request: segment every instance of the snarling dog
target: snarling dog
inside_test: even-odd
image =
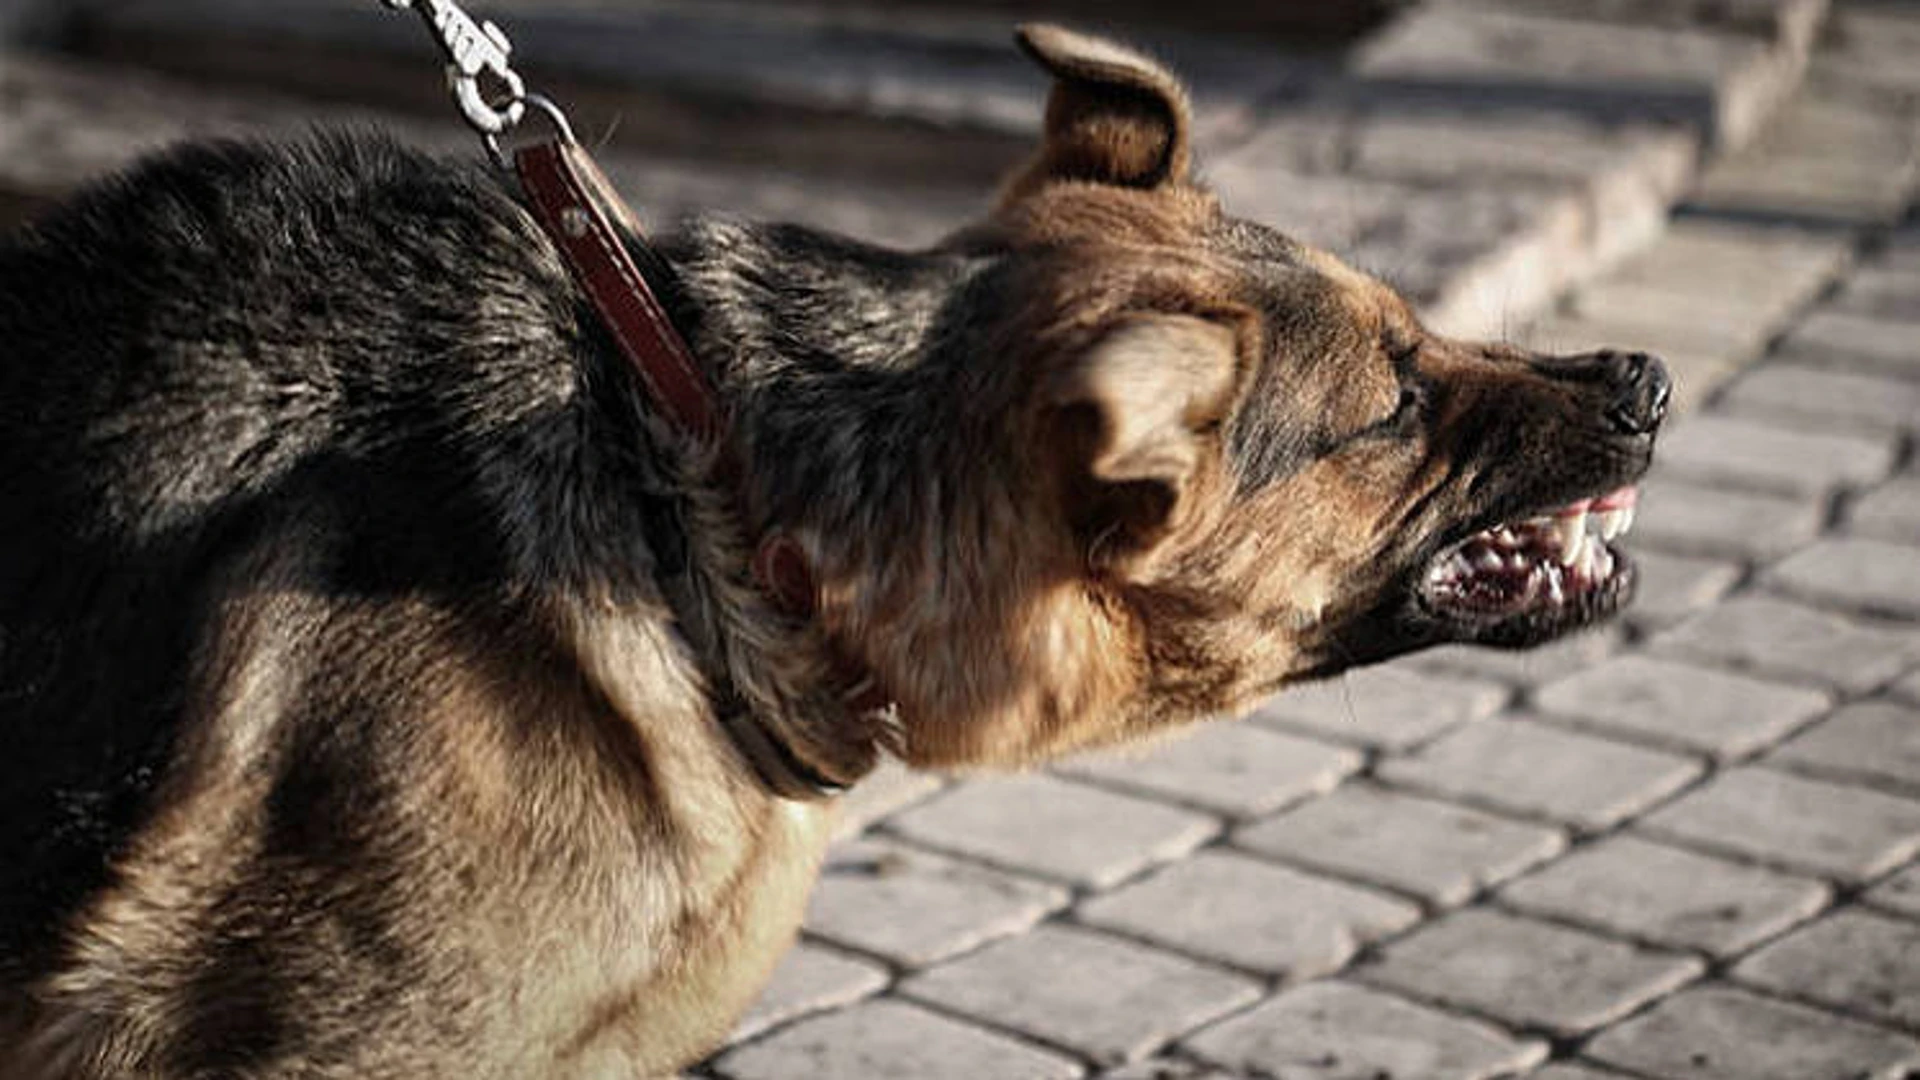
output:
[[[184,147],[85,194],[0,247],[0,476],[8,518],[0,536],[0,924],[0,1071],[12,1077],[621,1077],[672,1071],[721,1038],[792,938],[832,820],[830,791],[892,753],[919,767],[1019,765],[1239,710],[1285,685],[1444,641],[1529,646],[1610,615],[1632,590],[1632,565],[1588,526],[1618,526],[1666,405],[1664,369],[1638,353],[1551,357],[1435,336],[1388,287],[1321,252],[1224,213],[1190,174],[1187,98],[1169,74],[1131,51],[1052,28],[1028,28],[1023,45],[1055,77],[1042,146],[985,221],[922,253],[881,250],[795,227],[697,221],[658,243],[654,282],[731,414],[723,447],[707,454],[660,428],[629,369],[508,183],[364,136]],[[773,601],[748,567],[773,536],[806,567],[804,614]]]

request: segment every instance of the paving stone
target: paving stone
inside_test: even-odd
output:
[[[1686,200],[1687,209],[1727,213],[1760,213],[1809,219],[1824,223],[1873,223],[1893,221],[1903,209],[1910,178],[1908,169],[1887,162],[1836,154],[1795,154],[1762,144],[1710,165]]]
[[[1860,788],[1830,784],[1767,769],[1746,767],[1723,772],[1708,784],[1648,816],[1638,826],[1646,833],[1849,882],[1869,880],[1920,852],[1920,803]]]
[[[1632,542],[1689,554],[1757,561],[1771,560],[1805,545],[1818,535],[1826,519],[1824,500],[1811,494],[1789,495],[1733,490],[1710,484],[1698,484],[1663,476],[1642,483]]]
[[[1735,953],[1817,913],[1832,895],[1825,884],[1683,851],[1623,833],[1607,837],[1501,889],[1501,900],[1526,912],[1580,923],[1611,934],[1676,948],[1698,950],[1721,956]]]
[[[1920,863],[1890,876],[1865,894],[1866,901],[1881,908],[1920,920]]]
[[[1696,958],[1650,950],[1582,932],[1482,909],[1466,909],[1445,916],[1383,947],[1378,961],[1355,968],[1354,977],[1428,1000],[1461,1007],[1513,1024],[1540,1028],[1558,1035],[1576,1035],[1612,1022],[1697,976],[1705,966]]]
[[[1862,495],[1847,508],[1846,527],[1849,533],[1893,541],[1911,541],[1920,535],[1920,475],[1900,475]]]
[[[899,992],[920,1001],[1027,1033],[1107,1064],[1138,1058],[1180,1034],[1261,997],[1260,984],[1159,950],[1083,929],[1050,924],[904,981]]]
[[[891,819],[888,827],[911,839],[1013,868],[1098,888],[1113,884],[1152,864],[1180,856],[1206,840],[1219,829],[1213,818],[1041,775],[977,778]]]
[[[1830,683],[1856,693],[1872,689],[1906,669],[1920,656],[1920,636],[1908,630],[1854,620],[1771,597],[1739,596],[1654,638],[1649,650],[1662,655],[1689,654],[1787,677]]]
[[[1198,1056],[1234,1070],[1290,1080],[1370,1080],[1391,1076],[1430,1080],[1478,1080],[1520,1070],[1544,1060],[1548,1048],[1539,1040],[1516,1040],[1491,1025],[1454,1016],[1363,987],[1339,981],[1319,981],[1289,989],[1273,999],[1186,1039],[1184,1045]]]
[[[1707,753],[1721,760],[1743,756],[1768,746],[1831,708],[1831,698],[1825,692],[1642,655],[1627,655],[1541,688],[1534,701],[1542,711],[1587,727],[1648,742]]]
[[[1920,269],[1867,265],[1850,275],[1832,301],[1836,309],[1879,319],[1913,322],[1920,321]]]
[[[889,980],[885,968],[811,943],[801,942],[780,960],[767,986],[736,1027],[729,1041],[740,1042],[774,1026],[817,1011],[839,1007],[869,996],[883,989]]]
[[[1574,733],[1528,720],[1497,718],[1456,731],[1415,754],[1382,762],[1375,773],[1382,779],[1501,810],[1547,818],[1591,830],[1604,829],[1668,796],[1701,773],[1699,762],[1665,753]]]
[[[1784,995],[1911,1028],[1920,1028],[1920,938],[1920,925],[1858,909],[1843,909],[1757,951],[1734,968],[1733,978]]]
[[[1885,1030],[1717,983],[1686,989],[1646,1012],[1597,1035],[1583,1050],[1588,1056],[1657,1077],[1734,1077],[1751,1080],[1899,1080],[1920,1051],[1920,1045]]]
[[[1330,790],[1364,761],[1357,751],[1248,724],[1225,721],[1199,726],[1171,740],[1087,756],[1060,766],[1062,771],[1086,779],[1155,796],[1173,799],[1232,817],[1255,816]]]
[[[966,861],[947,858],[888,841],[871,839],[837,845],[830,853],[811,898],[805,925],[810,932],[831,941],[877,955],[909,968],[923,967],[998,937],[1019,933],[1069,902],[1070,894],[1063,887],[1029,880]]]
[[[1367,748],[1396,752],[1420,744],[1455,726],[1496,713],[1511,696],[1511,691],[1497,683],[1431,674],[1395,664],[1353,670],[1331,680],[1290,688],[1270,700],[1250,717],[1251,722],[1281,730],[1292,730]]]
[[[1499,11],[1443,7],[1417,8],[1376,34],[1356,52],[1354,68],[1365,76],[1519,97],[1524,94],[1546,95],[1560,103],[1584,99],[1597,108],[1624,108],[1689,121],[1717,133],[1719,140],[1736,145],[1748,137],[1790,84],[1791,72],[1771,62],[1766,46],[1750,39],[1691,30],[1554,19]]]
[[[1537,685],[1596,663],[1617,649],[1621,640],[1618,626],[1604,626],[1577,632],[1536,648],[1515,650],[1465,645],[1448,645],[1417,653],[1412,659],[1413,665],[1438,670],[1453,671],[1516,685]]]
[[[1627,553],[1637,567],[1639,575],[1636,594],[1626,612],[1627,621],[1643,630],[1662,628],[1676,624],[1719,601],[1740,581],[1742,568],[1736,561],[1683,555],[1630,545]]]
[[[1656,468],[1662,473],[1702,482],[1725,483],[1791,494],[1818,494],[1840,486],[1866,486],[1887,475],[1894,461],[1898,443],[1893,438],[1798,430],[1750,418],[1709,414],[1691,415],[1663,431]]]
[[[1810,599],[1908,618],[1920,618],[1920,547],[1866,538],[1838,538],[1823,540],[1785,559],[1769,572],[1768,580],[1785,590]]]
[[[1429,903],[1448,907],[1463,903],[1484,887],[1510,877],[1562,851],[1567,841],[1561,831],[1506,819],[1450,803],[1416,797],[1356,782],[1343,786],[1334,793],[1237,832],[1233,841],[1243,847],[1327,872],[1371,882],[1420,896]]]
[[[945,786],[945,781],[936,774],[914,771],[895,760],[885,760],[873,772],[863,779],[841,800],[840,819],[836,827],[836,838],[851,837],[891,814],[925,799]]]
[[[1724,394],[1720,403],[1736,415],[1797,417],[1805,421],[1834,424],[1837,430],[1849,430],[1855,427],[1920,427],[1920,381],[1897,379],[1875,374],[1820,370],[1792,364],[1771,364],[1741,376]]]
[[[1734,32],[1765,39],[1780,38],[1803,45],[1818,26],[1826,5],[1815,0],[1632,0],[1428,0],[1435,4],[1523,11],[1543,15],[1595,19],[1624,24]]]
[[[982,1077],[1010,1080],[1049,1080],[1082,1076],[1083,1069],[1070,1059],[892,998],[881,998],[802,1021],[762,1039],[727,1052],[714,1064],[715,1072],[729,1080],[791,1080],[798,1075],[813,1080],[908,1080],[978,1080]]]
[[[1920,670],[1917,670],[1906,677],[1896,682],[1889,688],[1892,695],[1916,703],[1920,703]]]
[[[1085,922],[1135,935],[1201,957],[1298,980],[1337,969],[1363,944],[1411,925],[1420,917],[1418,907],[1386,895],[1222,851],[1209,850],[1083,905],[1078,912]]]
[[[1732,320],[1756,329],[1763,338],[1769,336],[1782,319],[1811,300],[1850,257],[1850,240],[1825,233],[1696,218],[1675,220],[1658,242],[1602,279],[1582,287],[1567,300],[1572,313],[1597,321],[1630,320],[1661,328],[1692,328],[1704,321]]]
[[[1878,318],[1839,310],[1825,310],[1811,314],[1792,330],[1781,343],[1782,355],[1798,363],[1818,368],[1865,370],[1906,378],[1920,377],[1920,337],[1911,321]]]
[[[1860,780],[1888,785],[1920,796],[1920,710],[1882,700],[1849,704],[1823,722],[1790,740],[1767,758],[1767,763],[1805,770],[1843,780]]]

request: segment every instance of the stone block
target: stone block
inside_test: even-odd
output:
[[[1353,69],[1368,78],[1495,97],[1503,101],[1571,106],[1605,114],[1623,112],[1693,123],[1722,143],[1736,145],[1748,138],[1792,85],[1797,72],[1774,55],[1768,44],[1740,35],[1552,18],[1506,11],[1444,6],[1414,9],[1374,36],[1355,53]]]
[[[1813,432],[1749,418],[1708,414],[1687,416],[1663,433],[1656,469],[1662,474],[1713,484],[1726,484],[1793,495],[1817,495],[1839,487],[1872,485],[1888,474],[1897,456],[1897,440],[1887,435],[1849,435],[1831,432]]]
[[[1772,597],[1742,595],[1655,637],[1650,650],[1661,655],[1702,657],[1736,667],[1795,680],[1823,683],[1857,693],[1873,689],[1920,660],[1920,635],[1903,626],[1852,619]]]
[[[1065,888],[1004,873],[975,863],[943,857],[885,840],[871,839],[841,844],[831,851],[810,900],[805,927],[820,938],[883,957],[907,968],[923,967],[997,938],[1021,933],[1052,912],[1066,906],[1071,896]]]
[[[1822,369],[1866,371],[1906,379],[1920,378],[1920,336],[1912,321],[1880,318],[1838,310],[1823,310],[1808,316],[1781,341],[1781,356],[1793,362]]]
[[[1463,904],[1484,887],[1506,879],[1559,853],[1567,844],[1562,831],[1519,822],[1450,803],[1413,796],[1354,782],[1327,796],[1236,832],[1233,842],[1242,847],[1346,878],[1362,880],[1413,894],[1436,907]]]
[[[1164,741],[1083,756],[1060,766],[1060,770],[1089,781],[1162,799],[1178,801],[1231,817],[1254,817],[1329,790],[1362,765],[1362,756],[1354,750],[1243,723],[1221,721],[1195,727]]]
[[[1861,788],[1826,783],[1770,769],[1745,767],[1722,772],[1707,784],[1645,818],[1638,827],[1649,835],[1849,883],[1868,881],[1920,853],[1920,803]]]
[[[976,1080],[987,1076],[1015,1080],[1066,1080],[1083,1075],[1083,1069],[1072,1059],[893,998],[880,998],[798,1022],[762,1039],[728,1051],[712,1064],[713,1072],[727,1080],[790,1080],[799,1073],[811,1080],[875,1080],[884,1076],[918,1080]]]
[[[1050,924],[905,980],[899,993],[949,1012],[978,1018],[1001,1028],[1022,1032],[1106,1064],[1135,1060],[1186,1031],[1260,998],[1261,987],[1254,981],[1138,944],[1080,928]]]
[[[1630,541],[1626,552],[1639,569],[1637,592],[1625,614],[1628,622],[1644,632],[1673,625],[1715,604],[1739,583],[1743,570],[1736,561],[1683,555],[1642,548]]]
[[[1352,670],[1334,679],[1291,688],[1269,700],[1250,717],[1251,722],[1281,730],[1295,731],[1352,745],[1390,752],[1407,750],[1461,724],[1494,714],[1509,700],[1513,692],[1497,683],[1421,672],[1400,664]]]
[[[1732,974],[1736,980],[1786,996],[1913,1029],[1920,1028],[1920,965],[1913,961],[1920,953],[1920,924],[1858,909],[1846,909],[1801,929],[1755,952],[1736,966]]]
[[[1879,908],[1920,921],[1920,864],[1916,864],[1890,876],[1864,894],[1864,901]]]
[[[1078,912],[1085,923],[1119,931],[1194,956],[1297,981],[1338,969],[1364,944],[1412,925],[1420,917],[1417,906],[1387,895],[1218,850],[1209,850],[1082,905]]]
[[[1687,554],[1752,561],[1768,561],[1804,546],[1818,535],[1826,519],[1825,500],[1812,494],[1784,495],[1765,492],[1733,490],[1717,485],[1692,482],[1658,475],[1640,484],[1641,493],[1631,543]]]
[[[1375,774],[1384,781],[1504,811],[1553,820],[1588,830],[1604,829],[1666,798],[1700,774],[1701,766],[1695,760],[1603,739],[1593,738],[1524,719],[1496,718],[1456,731],[1415,754],[1382,762]]]
[[[1846,507],[1845,526],[1848,533],[1891,541],[1910,541],[1920,536],[1920,475],[1902,474],[1861,495]]]
[[[1398,990],[1418,998],[1464,1008],[1515,1025],[1566,1036],[1579,1035],[1611,1023],[1698,976],[1705,967],[1698,958],[1651,950],[1578,931],[1483,909],[1456,911],[1384,946],[1377,961],[1355,967],[1351,976],[1372,985]]]
[[[1772,364],[1743,375],[1728,387],[1721,400],[1727,412],[1758,417],[1782,417],[1843,432],[1863,428],[1920,428],[1920,382],[1862,373],[1823,370],[1791,364]]]
[[[1705,753],[1723,761],[1746,756],[1771,746],[1830,709],[1832,697],[1823,691],[1640,655],[1631,654],[1543,687],[1534,699],[1541,711],[1585,727],[1649,743]]]
[[[1769,756],[1766,763],[1808,772],[1831,779],[1879,784],[1920,798],[1920,710],[1885,699],[1849,704],[1827,719],[1790,740]]]
[[[1098,888],[1113,884],[1153,864],[1181,856],[1209,839],[1220,828],[1214,819],[1191,812],[1045,776],[1029,775],[975,779],[890,819],[888,830],[925,845],[1055,879]]]
[[[1609,934],[1672,948],[1703,951],[1716,956],[1730,956],[1821,911],[1832,895],[1825,884],[1692,853],[1623,833],[1602,839],[1502,888],[1501,901],[1528,913],[1586,925]]]
[[[1585,1048],[1586,1055],[1654,1077],[1737,1077],[1741,1080],[1899,1080],[1920,1055],[1920,1044],[1882,1029],[1715,982],[1688,989],[1596,1036]]]
[[[1418,1005],[1375,990],[1340,981],[1322,981],[1295,987],[1254,1008],[1186,1039],[1185,1046],[1201,1058],[1238,1073],[1304,1080],[1351,1080],[1374,1077],[1443,1078],[1450,1080],[1482,1080],[1528,1068],[1546,1058],[1546,1046],[1538,1040],[1518,1040],[1492,1026]]]
[[[1898,321],[1913,323],[1920,322],[1920,267],[1887,267],[1876,263],[1865,265],[1849,276],[1832,302],[1835,309],[1879,320]]]
[[[1783,560],[1766,575],[1769,582],[1784,591],[1819,602],[1892,617],[1920,619],[1920,547],[1863,538],[1838,538],[1823,540]]]

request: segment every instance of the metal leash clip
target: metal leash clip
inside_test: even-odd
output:
[[[492,21],[478,22],[451,0],[382,0],[393,10],[413,9],[419,13],[448,61],[447,74],[449,86],[466,121],[480,134],[492,158],[503,166],[508,165],[499,145],[499,137],[519,124],[529,103],[535,106],[553,122],[564,140],[573,141],[572,131],[559,107],[545,97],[527,91],[523,80],[510,64],[511,44],[505,33]],[[488,76],[504,93],[490,97],[482,85],[482,76]]]

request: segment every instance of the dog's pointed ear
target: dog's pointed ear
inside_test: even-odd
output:
[[[1056,380],[1050,397],[1060,416],[1066,452],[1068,520],[1095,564],[1107,564],[1149,550],[1178,524],[1189,505],[1192,485],[1202,467],[1210,431],[1218,429],[1240,387],[1240,353],[1235,332],[1218,322],[1186,315],[1155,314],[1128,317],[1109,331]]]
[[[1024,51],[1056,78],[1046,108],[1043,143],[1038,156],[1009,187],[1008,198],[1015,198],[1053,179],[1074,179],[1142,188],[1184,182],[1189,170],[1189,108],[1186,90],[1172,74],[1149,58],[1116,43],[1047,24],[1028,24],[1018,29],[1017,40]]]

